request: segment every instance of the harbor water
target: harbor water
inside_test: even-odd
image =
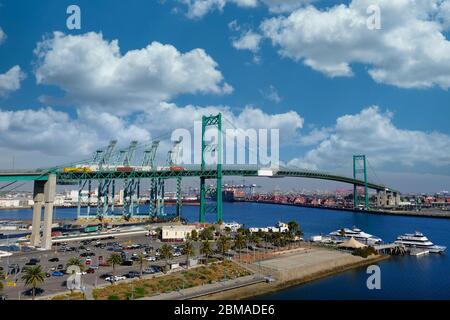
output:
[[[368,275],[365,268],[359,268],[290,288],[258,298],[259,299],[413,299],[450,299],[450,250],[441,255],[431,254],[418,257],[408,256],[393,257],[388,260],[378,263],[381,270],[381,290],[369,290],[366,285]],[[368,233],[381,237],[386,242],[393,242],[398,235],[420,231],[436,244],[450,247],[450,219],[412,217],[379,215],[279,205],[248,203],[224,203],[223,214],[225,222],[236,221],[248,227],[254,226],[259,227],[273,225],[278,221],[285,221],[296,220],[300,225],[306,238],[316,234],[325,234],[343,227],[357,227]],[[0,219],[31,219],[32,215],[31,209],[0,210]],[[198,206],[184,206],[182,215],[190,221],[196,221],[198,217]],[[76,209],[58,209],[54,211],[56,219],[70,219],[76,217]],[[214,215],[208,215],[207,220],[214,221]]]

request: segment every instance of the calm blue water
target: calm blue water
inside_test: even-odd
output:
[[[431,255],[420,257],[396,257],[379,263],[381,270],[381,290],[368,290],[366,286],[367,275],[364,268],[356,269],[299,286],[290,288],[261,298],[268,299],[450,299],[450,250],[443,255]],[[372,215],[358,213],[274,205],[239,203],[224,203],[223,213],[225,221],[237,221],[248,226],[263,226],[272,225],[279,221],[297,220],[305,234],[305,238],[313,234],[328,233],[339,228],[356,226],[369,233],[379,236],[385,241],[393,241],[397,235],[408,232],[421,231],[435,244],[444,245],[450,248],[450,220],[442,219]],[[31,210],[1,210],[0,218],[25,219],[31,219]],[[192,221],[196,221],[198,217],[198,206],[184,206],[182,215]],[[55,216],[59,218],[75,218],[77,209],[56,209]],[[208,215],[207,220],[214,221],[214,215]]]

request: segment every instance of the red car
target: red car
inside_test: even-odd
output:
[[[86,270],[86,273],[95,273],[95,270],[90,268]]]

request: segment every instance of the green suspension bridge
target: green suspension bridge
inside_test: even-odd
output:
[[[164,212],[165,182],[170,179],[176,179],[176,199],[174,216],[181,217],[182,193],[181,187],[183,178],[200,178],[200,195],[199,222],[205,222],[207,214],[215,214],[217,222],[222,220],[222,177],[227,176],[260,177],[280,178],[285,177],[312,178],[347,183],[354,186],[354,208],[362,207],[369,210],[368,188],[377,191],[378,206],[391,205],[399,201],[399,192],[383,185],[368,181],[365,155],[357,155],[353,157],[353,177],[291,167],[261,168],[255,165],[225,165],[221,164],[222,154],[222,117],[220,113],[214,116],[203,116],[201,135],[201,165],[179,165],[177,157],[181,141],[176,141],[167,156],[166,166],[156,166],[155,159],[159,141],[155,139],[144,151],[140,165],[133,165],[138,141],[132,141],[128,148],[115,152],[117,141],[113,140],[106,148],[97,150],[92,159],[69,166],[62,166],[40,170],[0,171],[0,182],[7,182],[0,190],[19,182],[34,182],[33,230],[39,230],[41,219],[41,210],[44,205],[44,224],[43,243],[40,243],[39,234],[33,233],[31,239],[32,245],[41,245],[45,248],[51,247],[51,229],[54,198],[57,184],[78,185],[78,218],[126,217],[141,218],[158,218],[168,215]],[[144,213],[139,205],[139,200],[144,181],[149,184],[149,206]],[[117,214],[114,205],[114,197],[119,181],[122,181],[123,203],[121,213]],[[218,141],[214,144],[205,142],[205,131],[210,128],[217,130]],[[206,152],[215,153],[217,161],[214,165],[206,164],[205,157]],[[360,204],[360,198],[357,191],[357,187],[364,188],[364,203]],[[87,209],[82,208],[81,200],[83,192],[87,193]],[[95,187],[96,208],[91,208],[91,194]],[[206,184],[206,180],[215,180],[215,187]],[[207,200],[215,194],[215,201]]]

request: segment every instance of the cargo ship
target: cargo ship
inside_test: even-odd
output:
[[[241,190],[234,188],[229,188],[222,191],[222,200],[226,202],[244,201],[246,198],[246,193],[242,190]]]

